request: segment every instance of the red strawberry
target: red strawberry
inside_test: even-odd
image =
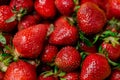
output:
[[[118,69],[116,69],[112,71],[111,75],[109,80],[120,80],[120,70]]]
[[[108,55],[108,56],[111,60],[116,61],[120,58],[120,45],[116,45],[114,46],[110,43],[103,42],[102,45],[103,50],[107,51]]]
[[[67,80],[80,80],[79,77],[79,73],[75,72],[69,72],[71,73],[66,73],[66,74],[63,78]]]
[[[32,15],[28,15],[22,18],[22,19],[18,24],[18,29],[19,31],[29,27],[37,24],[38,22],[36,18]]]
[[[15,27],[17,23],[16,21],[10,22],[6,22],[6,20],[7,20],[13,16],[15,15],[13,14],[10,7],[6,5],[2,5],[4,6],[0,6],[0,32],[8,32],[12,31]]]
[[[99,54],[91,54],[87,56],[83,62],[81,70],[80,80],[104,80],[105,79],[110,75],[111,71],[110,65],[108,63],[107,59],[103,56]]]
[[[35,9],[41,16],[41,17],[46,18],[54,18],[54,17],[56,14],[56,9],[55,5],[54,0],[36,0],[34,5]]]
[[[44,41],[47,34],[47,29],[46,25],[42,24],[37,24],[39,25],[32,26],[23,30],[19,31],[14,37],[13,40],[13,44],[15,47],[15,52],[21,56],[27,58],[34,58],[38,57],[38,56],[42,50],[43,44]]]
[[[62,48],[58,53],[55,59],[55,62],[56,66],[59,66],[57,67],[64,71],[68,72],[72,71],[76,69],[80,66],[81,57],[78,51],[74,48],[70,46],[69,46]]]
[[[4,76],[5,73],[0,71],[0,80],[3,80]]]
[[[119,9],[120,5],[120,0],[109,0],[108,3],[107,7],[107,11],[106,15],[107,13],[107,18],[110,19],[114,17],[116,18],[120,18],[120,14],[119,16],[120,12],[120,7]]]
[[[69,16],[73,13],[75,5],[73,0],[55,0],[55,4],[58,10],[62,15]]]
[[[49,43],[57,45],[71,45],[76,43],[78,36],[78,31],[76,27],[71,25],[69,24],[71,23],[68,23],[65,17],[61,17],[59,21],[59,18],[57,23],[59,24],[55,24],[59,26],[55,27],[55,29],[50,36]]]
[[[10,3],[10,7],[14,9],[15,7],[18,12],[21,8],[28,10],[26,11],[28,12],[32,11],[34,4],[33,5],[33,0],[11,0]]]
[[[8,67],[8,68],[5,74],[4,80],[37,80],[36,77],[36,70],[34,66],[28,63],[21,60],[19,60],[19,61],[11,63]]]
[[[95,34],[101,31],[104,26],[106,22],[106,17],[104,11],[103,13],[103,9],[102,11],[96,4],[89,2],[85,2],[87,3],[82,4],[79,9],[77,13],[77,20],[80,30],[86,34],[89,34],[87,35],[91,34]]]
[[[56,46],[48,45],[44,47],[46,48],[43,50],[43,53],[41,53],[41,59],[43,63],[48,63],[53,62],[55,57],[56,57],[58,50]]]
[[[60,80],[56,77],[52,76],[45,77],[44,75],[40,75],[38,78],[38,80]]]

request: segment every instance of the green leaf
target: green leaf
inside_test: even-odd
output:
[[[59,79],[62,80],[66,80],[68,79],[62,78]]]
[[[100,35],[96,35],[94,38],[93,44],[95,44],[99,39]]]
[[[58,75],[60,77],[62,77],[66,75],[66,73],[61,71]]]
[[[16,15],[15,15],[11,17],[4,22],[8,23],[12,22],[16,20]]]
[[[0,44],[1,42],[4,46],[6,44],[6,40],[4,36],[3,37],[2,33],[0,33]]]

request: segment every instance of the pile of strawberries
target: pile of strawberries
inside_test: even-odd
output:
[[[0,80],[120,80],[120,0],[0,0]]]

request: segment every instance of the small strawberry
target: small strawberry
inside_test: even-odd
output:
[[[88,35],[93,34],[95,34],[101,31],[104,26],[106,22],[106,17],[104,11],[101,9],[95,4],[91,2],[85,2],[87,3],[83,3],[80,7],[77,13],[77,19],[78,25],[81,31]]]
[[[46,25],[42,24],[37,24],[39,25],[32,26],[23,30],[22,30],[17,33],[16,34],[13,39],[13,44],[15,48],[15,53],[16,53],[21,56],[27,58],[34,58],[38,57],[38,56],[42,50],[43,45],[45,38],[47,34],[47,29]]]
[[[66,73],[66,74],[63,78],[63,79],[70,80],[80,80],[79,77],[79,73],[75,72],[69,72],[71,73]]]
[[[41,75],[38,77],[38,80],[60,80],[56,77],[52,76],[45,77],[47,76]]]
[[[70,24],[65,17],[60,17],[62,18],[59,18],[55,25],[59,25],[56,27],[55,26],[55,30],[51,33],[49,40],[49,43],[57,45],[71,45],[75,44],[78,38],[78,31],[76,27],[71,25]]]
[[[0,32],[11,32],[15,27],[17,23],[16,21],[8,22],[6,20],[12,17],[13,15],[14,17],[14,15],[10,7],[6,5],[2,5],[1,7],[0,5]]]
[[[8,68],[5,74],[4,80],[37,80],[36,77],[37,79],[36,75],[36,71],[35,66],[32,65],[28,63],[21,60],[19,60],[19,61],[11,63],[8,67]]]
[[[69,16],[73,13],[75,5],[73,0],[55,0],[55,4],[58,10],[62,15]]]
[[[118,69],[116,69],[112,71],[111,75],[109,80],[120,80],[120,70]]]
[[[105,79],[110,75],[111,71],[110,65],[109,65],[107,60],[103,55],[97,54],[91,54],[87,56],[83,62],[80,75],[80,80],[104,80]]]
[[[54,61],[54,59],[56,56],[58,52],[58,50],[56,46],[49,45],[45,46],[45,49],[43,51],[43,53],[41,53],[41,61],[44,63],[49,63]]]
[[[72,71],[76,69],[80,66],[81,57],[78,51],[74,48],[70,46],[69,46],[62,48],[58,53],[55,59],[55,62],[56,66],[59,66],[57,67],[64,71],[68,72]]]
[[[54,17],[56,14],[56,9],[55,5],[54,0],[36,0],[34,5],[35,9],[41,16],[42,17],[46,19],[47,18],[54,18]]]
[[[0,71],[0,80],[3,80],[4,76],[5,73]]]
[[[18,11],[22,8],[27,10],[27,12],[31,12],[33,9],[34,3],[33,5],[33,0],[11,0],[10,2],[10,6],[13,10],[14,8]]]
[[[18,29],[19,31],[29,27],[37,24],[38,22],[38,20],[32,15],[28,15],[26,16],[25,16],[21,19],[23,20],[19,20],[21,21],[18,23]]]
[[[109,0],[108,3],[106,10],[107,10],[106,14],[108,19],[112,19],[113,17],[117,18],[120,18],[120,14],[119,16],[120,12],[120,7],[119,9],[120,5],[120,0]]]

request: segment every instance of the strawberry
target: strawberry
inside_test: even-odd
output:
[[[63,78],[67,80],[80,80],[79,77],[79,73],[75,72],[68,72],[70,73],[66,73],[66,74]]]
[[[42,50],[43,44],[44,41],[47,34],[47,29],[46,25],[42,24],[37,24],[39,25],[35,25],[20,31],[17,33],[16,34],[13,39],[13,44],[15,48],[15,53],[16,53],[21,56],[27,58],[34,58],[38,57],[38,56]]]
[[[55,0],[55,4],[58,10],[62,15],[69,16],[73,13],[75,5],[73,0]]]
[[[58,50],[56,46],[48,45],[44,47],[46,48],[43,50],[43,53],[41,53],[41,59],[43,63],[48,63],[53,62],[55,57],[56,57]]]
[[[70,26],[70,22],[69,24],[65,17],[61,17],[59,21],[59,18],[57,23],[59,24],[55,24],[59,26],[55,27],[55,29],[51,34],[49,39],[49,43],[57,45],[71,45],[75,44],[78,38],[78,31],[76,27],[71,25]]]
[[[42,17],[46,19],[49,18],[54,18],[54,17],[56,14],[56,9],[55,5],[54,0],[36,0],[34,5],[35,9],[41,16]]]
[[[37,24],[38,22],[36,18],[32,15],[26,15],[28,16],[24,16],[20,22],[18,24],[18,29],[19,31],[29,27]]]
[[[57,67],[64,71],[68,72],[72,71],[76,69],[80,66],[81,57],[79,53],[74,47],[68,46],[63,48],[58,52],[58,53],[55,59],[55,62],[56,66],[59,66]]]
[[[0,80],[3,80],[4,76],[5,73],[0,71]]]
[[[45,77],[44,75],[40,75],[38,78],[38,80],[60,80],[56,77],[52,76]]]
[[[102,9],[100,9],[96,4],[89,2],[85,2],[87,3],[82,4],[79,9],[77,13],[77,19],[78,25],[81,31],[88,35],[95,34],[101,31],[104,26],[106,22],[106,18],[105,14]]]
[[[14,8],[18,11],[22,8],[27,10],[27,12],[31,12],[33,9],[34,3],[33,5],[33,0],[11,0],[10,2],[10,6],[13,10]]]
[[[120,57],[120,45],[118,44],[114,46],[110,43],[103,42],[102,45],[103,50],[105,50],[108,54],[108,58],[114,61],[117,61]]]
[[[81,70],[80,79],[81,80],[104,80],[105,79],[110,75],[111,71],[110,65],[109,65],[107,60],[103,55],[97,54],[91,54],[87,56],[83,62]]]
[[[107,10],[106,14],[108,19],[110,19],[114,17],[116,18],[120,18],[120,14],[119,16],[120,12],[120,7],[119,9],[120,5],[120,0],[109,0],[108,3],[106,10]]]
[[[116,69],[112,71],[111,75],[109,80],[120,80],[120,70],[118,69]]]
[[[17,23],[16,21],[9,22],[5,21],[13,16],[15,15],[13,14],[11,8],[10,7],[6,5],[2,5],[1,7],[0,5],[0,32],[11,32],[15,27]]]
[[[9,65],[7,70],[5,74],[4,80],[37,80],[36,77],[36,70],[34,66],[24,61],[20,60],[16,62],[13,62]]]

